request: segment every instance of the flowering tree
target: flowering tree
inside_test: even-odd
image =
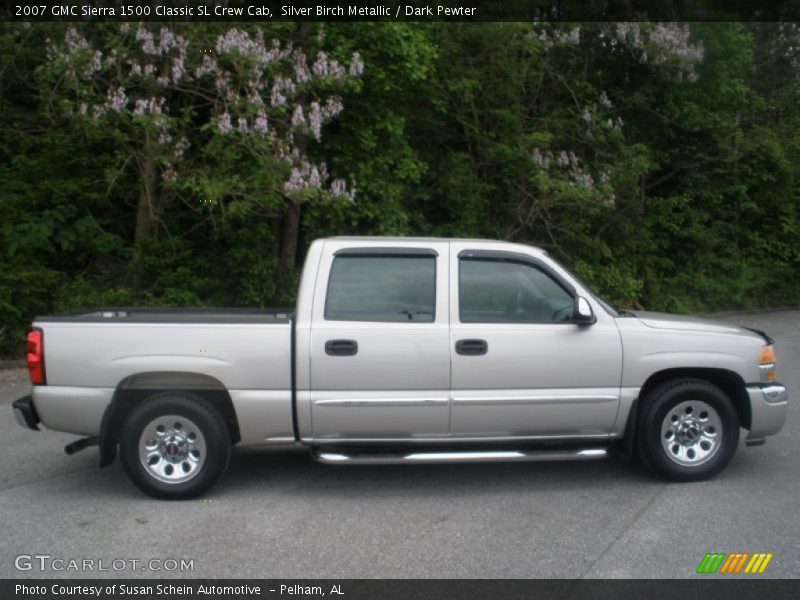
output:
[[[543,53],[544,60],[549,60],[554,52],[560,49],[581,51],[581,47],[599,46],[600,52],[625,54],[638,63],[658,66],[668,70],[676,82],[696,82],[698,77],[694,66],[703,59],[703,44],[691,42],[689,29],[686,24],[668,23],[619,22],[606,24],[587,30],[577,26],[563,26],[548,24],[539,24],[527,36],[539,43],[539,51]],[[614,137],[622,130],[624,122],[606,90],[587,89],[579,98],[567,82],[555,76],[555,82],[572,96],[579,117],[572,121],[580,126],[580,138],[585,142],[602,142]],[[608,170],[594,175],[587,171],[573,149],[541,150],[534,146],[530,159],[536,167],[548,171],[552,167],[562,169],[570,183],[590,189],[609,180]],[[603,204],[613,206],[614,195],[603,198]]]
[[[114,130],[122,133],[116,140],[122,166],[132,165],[140,181],[134,235],[136,243],[157,234],[159,216],[163,206],[159,177],[167,181],[174,180],[188,143],[184,130],[187,124],[176,109],[180,106],[180,85],[185,83],[188,41],[183,37],[164,27],[157,37],[143,27],[136,29],[123,22],[116,30],[106,29],[108,37],[95,48],[77,28],[69,26],[62,40],[51,40],[48,52],[54,95],[64,113],[97,133],[107,132],[111,120],[115,124]]]
[[[362,74],[363,62],[356,51],[345,66],[321,51],[309,58],[303,48],[287,42],[266,39],[261,31],[252,34],[235,26],[225,30],[209,45],[206,40],[191,40],[174,27],[121,24],[92,30],[92,42],[82,29],[70,26],[61,40],[50,40],[47,69],[59,110],[97,134],[115,133],[121,171],[133,167],[140,183],[134,232],[135,243],[158,237],[159,225],[169,197],[180,193],[203,194],[209,187],[202,184],[209,170],[197,168],[197,161],[205,159],[199,152],[191,159],[189,140],[204,139],[206,144],[236,145],[246,148],[258,166],[273,176],[257,180],[266,188],[255,190],[230,189],[230,193],[246,193],[251,198],[270,197],[273,211],[285,214],[280,256],[283,266],[294,266],[301,203],[337,198],[353,201],[356,188],[341,179],[330,180],[325,162],[311,160],[308,143],[321,141],[323,125],[344,109],[336,90]],[[214,194],[213,202],[221,202],[226,191]]]
[[[288,174],[282,181],[278,192],[285,199],[286,209],[283,219],[279,253],[279,275],[284,275],[295,263],[302,202],[338,198],[353,201],[356,189],[341,179],[329,180],[326,163],[311,161],[308,151],[308,141],[320,142],[322,135],[322,126],[343,110],[341,98],[331,91],[344,86],[351,80],[361,75],[364,66],[358,51],[352,54],[349,65],[344,65],[320,50],[312,60],[301,47],[266,40],[260,31],[253,35],[241,29],[233,28],[217,38],[214,56],[204,55],[194,74],[198,81],[214,91],[213,118],[217,133],[233,144],[245,145],[264,170],[277,160]]]
[[[529,155],[532,166],[531,187],[525,189],[530,201],[521,204],[517,212],[517,221],[509,235],[514,235],[537,220],[548,221],[550,211],[561,202],[591,210],[615,207],[617,199],[612,182],[616,164],[629,170],[637,162],[629,156],[623,164],[621,151],[624,133],[623,115],[606,90],[593,87],[590,81],[568,81],[550,64],[559,61],[563,64],[569,57],[589,52],[610,56],[621,55],[639,64],[660,69],[677,83],[697,81],[696,65],[703,57],[703,43],[692,43],[688,25],[676,23],[620,23],[603,24],[588,28],[579,26],[545,23],[537,24],[527,35],[534,44],[531,52],[542,65],[542,77],[555,89],[561,91],[553,108],[563,113],[565,104],[573,109],[567,112],[569,135],[558,137],[572,139],[571,146],[551,147],[553,135],[540,133],[529,137],[534,143]],[[536,114],[552,122],[555,115],[549,114],[548,97],[542,92],[534,101]],[[547,227],[552,243],[556,243],[552,226]]]

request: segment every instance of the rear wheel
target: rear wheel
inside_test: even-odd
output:
[[[697,481],[712,477],[724,468],[733,456],[739,441],[739,418],[733,403],[721,389],[709,382],[697,379],[683,379],[665,383],[655,389],[645,398],[637,432],[638,453],[649,468],[665,478],[676,481]]]
[[[211,488],[227,469],[231,452],[230,434],[223,419],[210,403],[195,394],[168,392],[152,396],[133,409],[124,422],[120,439],[121,460],[127,474],[135,485],[151,496],[163,499],[189,499],[201,495]]]

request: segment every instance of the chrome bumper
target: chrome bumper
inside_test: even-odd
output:
[[[747,440],[757,440],[776,433],[782,428],[785,423],[788,405],[788,394],[785,386],[778,384],[749,385],[746,389],[750,399],[751,415],[751,425]]]

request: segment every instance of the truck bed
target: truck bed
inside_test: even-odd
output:
[[[213,378],[228,390],[258,389],[263,390],[291,390],[291,312],[287,310],[218,309],[110,308],[64,315],[37,317],[33,324],[44,331],[44,351],[47,362],[47,386],[75,386],[112,389],[130,383],[125,379],[134,376],[141,380],[142,373],[177,372],[200,374]]]

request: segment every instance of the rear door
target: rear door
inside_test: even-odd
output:
[[[310,357],[311,404],[314,439],[318,441],[405,441],[417,438],[436,438],[449,436],[449,404],[450,370],[448,292],[448,246],[447,242],[387,244],[335,240],[326,242],[312,310]]]
[[[555,267],[542,258],[519,253],[477,249],[468,243],[454,242],[451,247],[452,395],[452,437],[459,438],[512,439],[521,438],[604,437],[608,435],[618,411],[622,362],[621,340],[614,320],[597,302],[589,299],[598,320],[592,325],[580,325],[570,322],[576,290]]]

